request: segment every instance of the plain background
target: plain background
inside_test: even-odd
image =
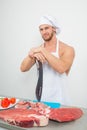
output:
[[[43,42],[39,32],[38,25],[40,17],[45,14],[49,14],[55,17],[59,23],[61,27],[61,32],[59,35],[59,39],[64,42],[74,47],[75,49],[76,54],[74,62],[69,75],[69,87],[68,87],[71,98],[72,105],[77,106],[83,107],[87,108],[87,48],[87,36],[86,38],[87,32],[87,1],[85,0],[0,0],[0,95],[14,96],[22,98],[34,99],[35,90],[37,79],[37,75],[36,66],[35,66],[29,71],[24,73],[20,71],[20,65],[23,59],[28,53],[30,49],[31,48],[35,46],[39,45]]]

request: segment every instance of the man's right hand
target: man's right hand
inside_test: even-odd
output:
[[[35,59],[43,63],[47,61],[46,60],[44,56],[40,51],[41,47],[35,47],[37,48],[32,48],[29,52],[29,57],[33,58],[37,58]]]

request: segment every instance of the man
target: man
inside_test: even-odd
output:
[[[42,17],[41,16],[39,27],[40,32],[42,37],[44,41],[44,42],[41,46],[33,48],[29,51],[29,53],[24,59],[21,64],[21,66],[20,68],[22,72],[28,71],[36,62],[36,61],[40,61],[42,63],[43,71],[43,82],[42,89],[41,98],[40,100],[44,101],[59,102],[66,105],[68,104],[68,100],[67,95],[68,95],[67,90],[67,77],[69,72],[72,65],[75,54],[73,47],[70,46],[66,44],[59,40],[58,39],[56,36],[60,31],[60,29],[58,25],[57,24],[56,20],[51,16],[46,15]]]

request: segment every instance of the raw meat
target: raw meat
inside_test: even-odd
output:
[[[51,109],[49,117],[49,119],[54,120],[60,122],[66,122],[70,121],[75,120],[81,117],[83,114],[82,110],[78,108],[60,108],[58,109]]]
[[[14,109],[11,109],[0,111],[0,119],[10,124],[18,126],[27,128],[35,126],[44,126],[48,125],[48,122],[49,120],[46,116],[42,115],[34,110],[32,109],[26,109],[16,108],[18,109],[12,108]]]
[[[25,101],[23,102],[19,102],[19,103],[14,106],[16,107],[6,110],[4,110],[0,111],[0,119],[10,124],[18,126],[27,128],[35,126],[47,126],[49,121],[49,119],[55,121],[62,122],[66,122],[70,121],[75,120],[81,117],[83,113],[81,109],[79,108],[51,108],[48,106],[40,102],[37,102]]]
[[[25,109],[29,108],[29,101],[19,101],[15,106],[15,108],[20,108]]]
[[[46,115],[44,116],[49,117],[50,107],[46,105],[43,103],[39,102],[25,101],[20,101],[19,104],[18,102],[16,106],[15,104],[15,108],[27,109],[28,108],[36,111],[43,115]]]
[[[51,108],[43,103],[39,102],[34,103],[36,102],[28,102],[31,104],[29,106],[34,110],[47,117],[49,117],[50,109]]]

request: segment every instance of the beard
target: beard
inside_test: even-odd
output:
[[[53,38],[54,32],[50,33],[52,34],[46,34],[42,36],[43,40],[45,41],[49,41]]]

